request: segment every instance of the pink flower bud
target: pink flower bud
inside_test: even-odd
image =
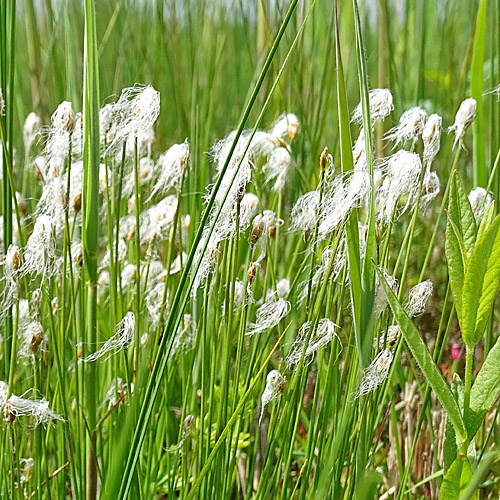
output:
[[[451,353],[453,361],[458,361],[460,358],[461,349],[459,344],[456,342],[454,342],[451,351]]]

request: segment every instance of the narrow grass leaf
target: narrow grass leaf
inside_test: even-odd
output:
[[[361,280],[361,269],[359,239],[358,221],[356,212],[354,209],[346,225],[348,266],[349,266],[350,280],[349,282],[354,322],[354,329],[361,363],[363,361],[361,358],[361,341],[360,337],[361,327],[361,299],[362,295]],[[335,1],[335,40],[337,75],[337,93],[338,115],[340,142],[341,168],[343,172],[353,171],[353,163],[350,128],[349,123],[349,114],[340,43],[339,28],[338,22],[337,1]]]
[[[475,185],[485,187],[487,182],[484,133],[482,96],[483,92],[483,76],[485,40],[487,8],[487,0],[481,0],[479,4],[477,16],[472,57],[471,74],[471,96],[475,99],[477,104],[475,120],[473,124],[473,177]]]
[[[361,332],[363,332],[363,338],[361,342],[361,355],[364,366],[368,365],[372,340],[371,329],[371,323],[374,299],[375,281],[375,271],[371,264],[372,259],[376,259],[377,253],[375,234],[375,209],[373,175],[373,140],[370,111],[368,79],[361,25],[357,0],[353,0],[356,40],[357,63],[360,93],[361,98],[366,159],[368,169],[371,179],[371,187],[368,207],[369,213],[365,255],[362,267],[361,281],[362,291]]]

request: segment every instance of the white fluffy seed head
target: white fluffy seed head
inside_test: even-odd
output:
[[[377,315],[381,314],[387,304],[387,296],[384,288],[377,274],[375,278],[375,289],[374,310],[374,314]],[[383,275],[389,286],[394,293],[397,294],[398,288],[398,284],[397,279],[389,274],[386,269],[380,268]]]
[[[475,217],[478,222],[482,219],[486,209],[492,202],[493,198],[492,194],[486,191],[486,189],[479,187],[477,187],[472,189],[468,197],[470,203]]]
[[[360,386],[356,394],[356,398],[371,393],[385,381],[388,375],[393,359],[393,353],[391,349],[387,348],[379,353],[365,370],[363,376]]]
[[[464,135],[466,130],[469,126],[474,120],[476,116],[476,108],[477,104],[475,99],[469,98],[463,101],[460,106],[456,114],[454,125],[447,130],[455,132],[455,138],[454,142],[453,147],[455,147],[457,143],[462,144]]]
[[[135,328],[135,316],[133,312],[129,311],[116,327],[115,334],[107,340],[99,350],[89,355],[82,360],[85,362],[93,362],[109,353],[108,357],[115,353],[128,347],[131,343],[133,341]]]
[[[246,334],[250,336],[267,330],[277,325],[289,312],[291,308],[291,303],[281,298],[267,302],[260,306],[256,313],[256,322],[249,324]]]
[[[433,284],[429,279],[420,283],[415,286],[409,291],[407,300],[404,305],[404,308],[409,317],[412,318],[417,316],[421,314],[425,311],[426,304],[428,300],[432,294],[433,290]]]
[[[420,207],[424,212],[429,204],[438,194],[440,190],[440,183],[439,178],[435,172],[426,171],[423,181],[422,188],[422,194],[420,200]]]
[[[112,140],[108,148],[114,148],[121,145],[131,137],[134,138],[143,135],[146,141],[150,140],[150,131],[160,112],[160,94],[150,85],[144,86],[136,85],[123,90],[118,101],[112,107],[112,125],[109,133]],[[135,140],[136,139],[132,139],[132,144]]]
[[[261,411],[259,421],[259,425],[260,425],[265,407],[272,401],[278,399],[283,394],[286,381],[278,370],[273,370],[268,373],[266,378],[266,382],[265,389],[261,396]]]
[[[35,425],[50,423],[54,420],[65,421],[62,417],[50,409],[48,401],[44,398],[38,399],[26,399],[13,394],[6,400],[6,394],[8,387],[4,382],[1,382],[2,386],[0,389],[0,402],[6,401],[2,406],[4,408],[5,420],[11,423],[13,422],[15,418],[26,416],[32,417],[34,419]]]
[[[24,329],[19,331],[19,334],[21,338],[21,346],[18,353],[20,357],[34,359],[34,357],[39,350],[45,353],[47,345],[47,339],[42,325],[37,321],[31,321]]]
[[[240,228],[245,229],[249,226],[252,219],[256,216],[259,206],[259,199],[255,194],[251,193],[245,193],[240,204]]]
[[[324,193],[318,218],[319,220],[319,228],[318,235],[320,240],[325,239],[342,221],[353,208],[359,206],[363,203],[371,188],[371,183],[370,176],[366,171],[360,170],[340,175],[336,177],[331,185]]]
[[[22,267],[22,273],[25,274],[31,273],[39,275],[43,277],[49,277],[55,272],[56,256],[55,223],[49,215],[40,215],[36,220],[33,231],[28,240],[24,252],[24,263]]]
[[[70,141],[75,125],[75,114],[73,110],[71,102],[63,101],[58,107],[51,117],[52,124],[48,130],[48,137],[45,149],[46,156],[49,158],[49,161],[53,159],[63,162],[69,152]]]
[[[280,116],[272,126],[270,132],[271,135],[280,139],[284,139],[288,137],[292,141],[294,141],[300,129],[300,124],[299,120],[295,114],[289,113]]]
[[[3,116],[5,107],[5,101],[3,95],[2,89],[0,87],[0,116]]]
[[[391,113],[394,108],[392,95],[389,89],[372,89],[369,93],[370,114],[372,125],[382,120]],[[359,124],[363,122],[362,106],[361,102],[354,110],[351,121]]]
[[[272,191],[281,191],[285,185],[288,173],[292,160],[291,156],[287,148],[283,147],[276,147],[270,154],[266,163],[263,167],[263,171],[265,175],[265,183],[272,184]]]
[[[151,198],[157,193],[164,195],[171,189],[180,190],[183,177],[188,168],[190,156],[189,144],[187,138],[183,143],[172,145],[159,159],[155,168],[156,174],[155,185],[150,197]]]
[[[291,216],[291,230],[299,230],[305,233],[314,230],[316,225],[319,206],[320,192],[316,190],[307,193],[299,197],[292,209]]]
[[[331,342],[333,338],[337,338],[340,344],[340,340],[336,332],[337,325],[327,318],[324,318],[319,320],[315,330],[311,334],[311,328],[314,326],[312,321],[305,322],[301,327],[293,343],[290,351],[285,360],[285,364],[289,370],[299,363],[305,348],[304,359],[306,363],[312,362],[315,352],[324,347]]]
[[[427,166],[431,164],[438,152],[440,147],[440,142],[442,127],[442,117],[436,114],[431,114],[428,118],[422,133],[422,138],[424,146],[423,158]]]
[[[422,169],[422,164],[418,154],[401,150],[383,161],[383,168],[385,175],[381,188],[378,190],[377,197],[379,209],[378,216],[379,220],[386,223],[390,222],[393,218],[397,219],[408,209],[417,197],[420,186],[419,181]],[[398,208],[398,200],[404,195],[406,195],[406,203],[402,208]]]
[[[386,134],[385,138],[394,141],[396,146],[399,144],[409,140],[416,141],[423,132],[427,116],[426,111],[419,107],[415,107],[406,111],[402,114],[398,125],[394,127]]]
[[[33,143],[36,137],[40,131],[41,125],[41,118],[32,111],[27,117],[24,124],[23,130],[24,144],[26,151],[30,151]]]

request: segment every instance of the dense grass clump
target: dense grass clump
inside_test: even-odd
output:
[[[500,4],[490,1],[268,1],[250,2],[156,1],[44,2],[4,0],[0,8],[0,102],[1,190],[0,371],[0,497],[47,499],[316,499],[474,499],[498,497],[498,394],[500,390],[497,291],[500,279],[499,160]]]

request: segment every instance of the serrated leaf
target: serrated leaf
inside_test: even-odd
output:
[[[443,452],[444,468],[446,472],[451,466],[457,457],[458,449],[456,441],[456,434],[452,424],[449,418],[446,419],[445,434],[445,438]]]
[[[457,500],[462,492],[464,491],[472,477],[471,467],[467,458],[465,455],[460,455],[452,464],[447,473],[442,483],[439,495],[439,500]],[[474,495],[470,498],[476,499],[478,495]]]
[[[467,256],[470,256],[475,245],[477,228],[476,221],[461,178],[455,170],[451,185],[448,211],[448,215],[457,228],[462,238],[467,252]]]
[[[467,265],[462,294],[462,309],[461,328],[464,341],[471,349],[482,338],[499,284],[500,274],[500,216],[497,216],[476,245]]]
[[[459,320],[461,319],[462,313],[462,291],[464,279],[466,262],[466,251],[463,239],[456,225],[449,215],[447,223],[446,232],[445,252],[448,263],[448,271],[451,288]]]
[[[412,353],[427,381],[434,391],[453,424],[458,437],[461,443],[465,438],[466,434],[465,426],[457,402],[448,385],[441,374],[433,360],[431,355],[420,334],[408,316],[387,282],[383,273],[376,266],[376,271],[384,289],[393,314]]]
[[[500,389],[500,340],[497,339],[496,343],[490,351],[471,389],[470,408],[467,421],[465,422],[469,439],[473,438],[480,426],[486,414],[492,405]]]
[[[477,238],[478,242],[481,239],[485,232],[491,224],[493,220],[495,213],[495,205],[493,200],[486,208],[482,218],[480,224],[478,231]]]

